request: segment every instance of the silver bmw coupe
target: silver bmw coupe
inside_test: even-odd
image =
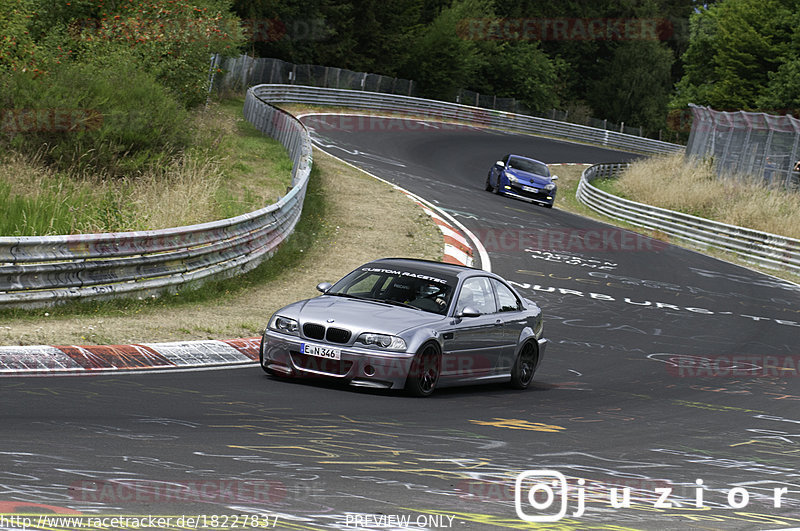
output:
[[[428,396],[438,387],[489,382],[508,382],[513,388],[526,389],[543,357],[548,340],[543,337],[542,313],[536,303],[522,297],[501,277],[481,270],[457,265],[413,259],[387,258],[368,263],[356,269],[334,284],[325,282],[318,285],[321,296],[296,302],[277,311],[270,319],[261,340],[260,363],[266,373],[284,377],[324,377],[342,380],[353,386],[393,389],[404,388],[414,396]]]

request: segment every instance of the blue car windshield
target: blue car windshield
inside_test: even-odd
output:
[[[346,276],[330,288],[325,294],[359,298],[413,307],[417,309],[442,315],[446,315],[457,280],[456,276],[427,274],[425,272],[401,268],[364,266]]]
[[[527,172],[542,176],[549,177],[550,173],[546,165],[537,161],[521,158],[513,157],[509,159],[507,166],[509,168],[518,169]]]

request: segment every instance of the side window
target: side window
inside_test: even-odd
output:
[[[502,160],[506,166],[507,166],[511,155],[509,154],[508,153]]]
[[[521,305],[519,300],[509,287],[495,279],[491,279],[493,285],[497,295],[498,304],[500,308],[500,312],[518,311]]]
[[[465,281],[462,285],[458,300],[456,306],[456,313],[461,312],[465,307],[470,306],[476,309],[482,314],[488,314],[495,313],[497,309],[489,277],[473,277]]]

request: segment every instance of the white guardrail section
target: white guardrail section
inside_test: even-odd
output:
[[[790,270],[800,274],[800,240],[722,223],[686,214],[627,200],[601,190],[591,184],[594,178],[612,178],[628,167],[624,164],[598,164],[584,170],[576,194],[577,199],[595,211],[615,219],[624,221],[632,225],[658,231],[704,247],[712,247],[736,254],[747,261],[769,268]]]
[[[266,103],[252,89],[247,92],[243,115],[260,130],[286,147],[293,162],[291,190],[274,204],[237,217],[202,224],[159,230],[115,233],[63,235],[42,237],[0,237],[0,308],[49,306],[67,300],[155,294],[176,289],[183,284],[236,275],[252,269],[273,254],[277,248],[292,232],[300,216],[312,162],[312,147],[308,132],[294,117]]]
[[[420,115],[433,120],[454,120],[489,127],[591,144],[615,149],[649,154],[668,153],[685,150],[683,146],[637,136],[565,122],[451,103],[406,96],[378,93],[365,91],[278,84],[264,84],[252,87],[260,97],[273,103],[294,103],[336,106],[374,111],[402,113],[408,115]]]

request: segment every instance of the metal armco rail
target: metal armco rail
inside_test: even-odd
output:
[[[489,127],[585,143],[616,149],[649,154],[668,153],[685,150],[684,146],[627,134],[570,123],[517,114],[413,97],[354,90],[275,84],[265,84],[252,87],[257,94],[265,100],[275,103],[296,103],[338,106],[375,111],[403,113],[409,115],[420,115],[429,119],[454,120]]]
[[[800,272],[800,240],[722,223],[686,214],[627,200],[605,192],[592,185],[591,181],[596,178],[614,178],[629,164],[597,164],[584,170],[576,194],[577,199],[595,211],[615,219],[624,221],[632,225],[658,231],[693,243],[703,247],[711,247],[734,253],[747,261],[766,267]]]
[[[116,233],[64,235],[41,237],[0,237],[0,307],[34,307],[49,306],[65,300],[149,295],[177,289],[186,284],[243,273],[269,258],[293,230],[300,216],[312,162],[312,149],[309,134],[298,120],[259,98],[253,90],[248,90],[243,115],[264,133],[276,139],[287,148],[293,163],[291,189],[273,205],[237,217],[202,224],[159,230]]]

